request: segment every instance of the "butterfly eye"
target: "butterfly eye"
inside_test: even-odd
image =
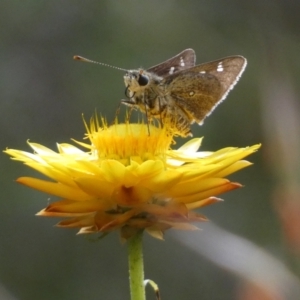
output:
[[[138,79],[138,82],[140,86],[144,86],[148,84],[149,80],[150,79],[146,76],[141,74],[140,75]]]

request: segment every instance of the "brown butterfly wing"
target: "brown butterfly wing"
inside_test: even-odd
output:
[[[204,118],[210,114],[216,106],[224,100],[229,92],[237,82],[246,66],[246,59],[241,56],[232,56],[215,61],[195,66],[187,70],[180,71],[176,74],[168,75],[163,82],[167,85],[175,105],[179,106],[186,114],[192,123],[195,121],[201,125],[204,119]]]
[[[196,57],[195,52],[193,49],[186,49],[175,56],[169,59],[164,62],[154,66],[148,69],[147,71],[155,74],[162,77],[168,76],[168,75],[177,73],[179,71],[191,68],[195,66]]]

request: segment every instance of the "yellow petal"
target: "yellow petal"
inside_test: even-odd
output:
[[[206,199],[204,199],[199,201],[186,204],[186,206],[189,210],[193,210],[199,208],[209,205],[219,202],[223,201],[222,199],[214,197],[210,197]]]
[[[82,190],[87,193],[87,194],[92,195],[98,198],[110,198],[115,188],[113,184],[103,180],[93,177],[82,177],[80,178],[75,179],[75,181],[80,188]]]
[[[140,185],[145,187],[154,192],[155,193],[161,192],[169,189],[178,183],[179,183],[182,176],[182,173],[178,172],[174,170],[167,170],[161,172],[155,176],[151,178],[147,178],[143,180],[140,181]]]
[[[184,196],[178,197],[174,197],[174,200],[183,203],[190,203],[195,202],[214,196],[236,189],[241,187],[241,185],[237,183],[228,182],[220,186],[217,186],[208,190],[201,192]]]
[[[86,156],[87,154],[87,153],[81,150],[73,145],[65,143],[61,143],[63,144],[57,144],[57,146],[59,153],[63,154],[72,155],[81,155]]]
[[[139,185],[138,186],[130,187],[128,188],[124,186],[120,186],[120,187],[115,189],[112,195],[112,201],[119,205],[128,206],[134,206],[141,203],[145,202],[150,201],[153,196],[153,192],[144,187]]]
[[[169,190],[168,194],[172,196],[173,197],[179,197],[192,194],[199,193],[203,191],[209,190],[216,187],[221,186],[228,183],[230,181],[229,180],[222,178],[209,178],[201,180],[201,184],[196,180],[192,180],[185,182],[180,183],[174,186]]]
[[[199,138],[194,138],[190,140],[180,147],[178,149],[176,152],[198,152],[196,151],[200,148],[203,138],[203,137]]]
[[[55,202],[51,204],[46,207],[45,212],[49,212],[68,213],[79,213],[83,214],[97,211],[106,210],[107,210],[112,207],[111,206],[110,202],[108,202],[104,200],[94,199],[95,200],[85,201],[79,201],[63,200]]]
[[[51,182],[29,177],[21,177],[17,179],[17,182],[38,190],[52,195],[55,195],[62,198],[79,201],[84,201],[92,199],[92,196],[85,193],[81,190],[77,188],[77,189],[58,183]]]
[[[51,156],[56,157],[59,155],[56,152],[40,144],[28,142],[29,145],[37,154],[47,156]]]
[[[216,176],[221,177],[225,177],[244,168],[252,165],[253,164],[245,160],[240,160],[229,166],[213,174]]]
[[[58,227],[77,228],[84,227],[89,227],[94,226],[94,214],[89,214],[88,216],[78,217],[65,220],[61,221],[57,224],[55,225]]]
[[[101,168],[105,177],[105,179],[109,182],[114,183],[112,184],[118,185],[122,183],[124,178],[125,172],[125,166],[119,162],[115,160],[110,160],[110,159],[101,162]]]

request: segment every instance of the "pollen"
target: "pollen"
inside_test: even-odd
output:
[[[132,160],[136,160],[143,161],[151,159],[158,159],[165,160],[165,155],[173,141],[172,135],[168,134],[165,129],[161,129],[151,124],[133,124],[129,123],[117,124],[108,127],[102,119],[102,127],[96,118],[91,121],[90,129],[88,133],[88,137],[91,142],[91,150],[95,151],[99,160],[106,159],[117,159],[121,161],[126,165]]]

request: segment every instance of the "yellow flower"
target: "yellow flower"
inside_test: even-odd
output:
[[[175,151],[170,148],[174,137],[163,129],[143,124],[118,124],[109,127],[95,119],[91,123],[87,133],[90,143],[77,143],[89,150],[85,152],[70,144],[57,144],[58,152],[53,151],[39,144],[28,142],[34,153],[11,149],[4,150],[15,159],[23,162],[52,180],[46,180],[29,177],[18,178],[16,182],[58,197],[62,200],[53,202],[36,214],[40,216],[62,217],[67,218],[56,225],[60,227],[80,228],[79,234],[97,232],[106,233],[116,230],[120,230],[122,239],[128,239],[140,229],[144,229],[153,236],[161,239],[165,230],[170,228],[183,229],[198,229],[190,223],[207,220],[204,216],[193,210],[220,201],[216,196],[222,193],[241,187],[239,183],[230,182],[226,176],[252,164],[242,159],[256,151],[261,145],[243,148],[225,148],[215,152],[198,152],[202,138],[194,138]]]

